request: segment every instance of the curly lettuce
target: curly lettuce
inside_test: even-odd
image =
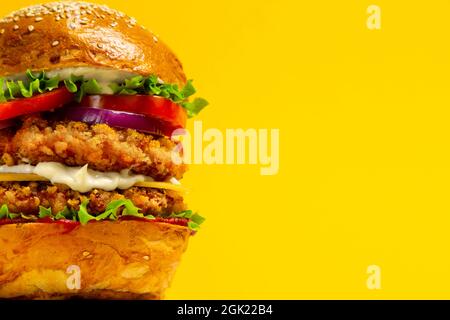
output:
[[[55,214],[53,213],[51,208],[46,208],[40,205],[38,216],[26,215],[19,213],[11,213],[5,203],[0,208],[0,219],[13,219],[22,218],[28,220],[32,220],[48,218],[55,220],[70,220],[79,222],[83,225],[87,224],[89,221],[116,220],[120,217],[129,216],[151,220],[157,219],[152,215],[145,215],[141,213],[139,208],[135,206],[131,200],[127,199],[120,199],[109,202],[104,212],[94,216],[89,213],[87,207],[90,200],[86,200],[82,202],[78,210],[71,209],[66,206],[63,210]],[[168,218],[183,218],[188,219],[188,228],[194,231],[198,231],[200,226],[204,221],[205,219],[196,213],[194,213],[190,210],[186,210],[178,213],[171,214]]]
[[[12,100],[16,98],[29,98],[37,94],[49,92],[59,87],[60,82],[59,77],[55,77],[49,78],[45,75],[45,72],[33,73],[28,69],[26,73],[27,81],[24,82],[20,80],[18,81],[7,80],[4,78],[0,78],[0,103],[6,102]]]
[[[169,218],[182,218],[189,219],[188,226],[191,230],[199,231],[200,226],[205,220],[205,218],[201,216],[197,213],[195,213],[191,210],[187,210],[177,213],[172,213]]]
[[[76,76],[72,75],[70,79],[62,80],[57,76],[49,78],[44,71],[36,73],[27,70],[26,75],[27,81],[13,81],[0,78],[0,103],[6,102],[18,98],[29,98],[35,95],[50,92],[64,84],[68,91],[75,94],[76,101],[80,102],[85,95],[101,94],[101,87],[96,79],[85,79],[81,76]],[[197,92],[190,79],[183,88],[179,88],[178,85],[165,83],[159,80],[157,76],[153,75],[148,77],[136,76],[129,79],[125,79],[122,83],[113,83],[109,85],[114,94],[121,95],[135,95],[139,94],[164,97],[181,106],[185,109],[189,118],[194,117],[208,105],[208,101],[199,97],[189,102],[189,98]]]
[[[166,98],[180,105],[186,109],[187,113],[190,118],[195,116],[209,104],[204,98],[196,98],[192,101],[188,101],[188,98],[196,93],[196,90],[192,83],[192,80],[188,80],[186,84],[183,88],[179,88],[177,84],[167,84],[159,81],[158,77],[153,75],[148,77],[138,76],[126,80],[120,84],[111,84],[110,87],[113,90],[114,94],[125,95],[133,95],[140,94],[158,96]]]

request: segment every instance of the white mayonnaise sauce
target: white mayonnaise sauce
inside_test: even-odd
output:
[[[144,175],[130,174],[128,168],[119,172],[102,172],[89,169],[87,165],[80,167],[69,167],[60,163],[52,162],[43,162],[34,166],[26,164],[12,166],[0,165],[0,173],[32,173],[48,179],[53,183],[58,183],[67,185],[72,189],[81,192],[87,192],[96,188],[111,191],[117,188],[122,189],[126,189],[131,187],[138,182],[150,181],[154,181],[152,178]]]

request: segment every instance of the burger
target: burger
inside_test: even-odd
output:
[[[43,299],[79,298],[96,299],[160,299],[169,285],[190,237],[197,231],[204,218],[188,209],[183,200],[184,188],[179,181],[187,169],[185,164],[174,160],[174,153],[181,152],[172,136],[173,132],[185,127],[187,119],[198,114],[208,103],[202,98],[192,99],[195,89],[191,80],[187,80],[180,62],[174,54],[156,35],[137,23],[135,19],[106,6],[82,2],[56,2],[24,8],[0,19],[0,298]]]

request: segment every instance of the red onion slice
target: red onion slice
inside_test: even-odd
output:
[[[144,115],[126,112],[95,108],[75,106],[77,107],[68,107],[58,110],[59,114],[58,115],[67,120],[78,121],[92,125],[93,124],[106,124],[112,127],[123,128],[128,128],[143,132],[169,136],[171,135],[175,128],[168,123],[161,120],[160,119],[150,118]]]

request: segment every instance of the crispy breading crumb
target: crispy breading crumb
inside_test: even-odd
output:
[[[10,166],[14,165],[15,162],[13,157],[8,153],[4,153],[1,158],[1,162],[6,165]]]
[[[66,122],[45,120],[39,115],[31,115],[24,118],[23,124],[16,131],[9,129],[0,131],[0,149],[1,159],[4,164],[11,165],[26,162],[34,165],[40,162],[55,161],[71,166],[81,166],[88,164],[91,169],[102,171],[120,171],[124,169],[130,169],[135,173],[147,175],[159,180],[166,180],[172,177],[180,179],[186,170],[186,165],[173,163],[172,154],[175,143],[166,137],[156,137],[129,129],[116,129],[104,124],[90,126],[81,122]]]
[[[174,191],[158,189],[134,187],[124,190],[116,190],[111,192],[95,189],[87,193],[82,193],[72,190],[66,186],[58,184],[54,185],[44,182],[0,182],[0,204],[6,204],[11,212],[36,215],[39,213],[39,205],[47,208],[51,207],[53,213],[61,212],[66,206],[72,209],[78,210],[81,203],[85,198],[89,200],[88,210],[93,215],[104,212],[108,203],[114,200],[126,198],[131,200],[145,214],[151,214],[157,216],[163,216],[175,212],[186,210],[186,205],[184,204],[182,196]]]

